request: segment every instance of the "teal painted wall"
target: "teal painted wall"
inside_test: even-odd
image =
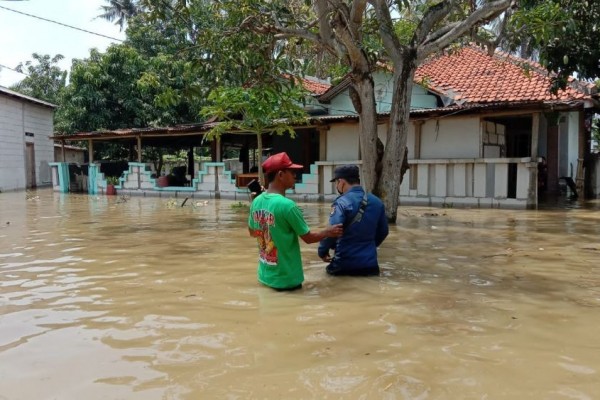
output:
[[[385,72],[376,72],[373,74],[375,95],[377,106],[377,111],[381,113],[389,112],[391,110],[393,87],[393,78],[392,74]],[[437,97],[431,94],[422,86],[414,84],[412,90],[411,105],[411,109],[437,108]],[[345,90],[331,100],[330,104],[326,104],[323,106],[328,107],[331,115],[354,115],[356,114],[347,90]]]

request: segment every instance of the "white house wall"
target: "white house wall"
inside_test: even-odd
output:
[[[50,137],[53,133],[53,110],[27,103],[24,104],[25,116],[24,120],[25,126],[25,132],[34,133],[33,137],[26,136],[26,140],[34,144],[35,154],[36,176],[36,186],[50,185],[52,183],[50,167],[48,163],[54,161],[54,144]]]
[[[25,158],[25,142],[23,126],[23,107],[22,103],[11,98],[0,95],[0,190],[13,190],[26,187]]]
[[[560,117],[559,130],[559,178],[564,176],[569,177],[576,178],[577,168],[579,129],[579,116],[578,112],[571,112],[567,113],[562,113]]]
[[[477,158],[480,154],[480,122],[479,118],[454,118],[452,119],[432,119],[425,122],[422,127],[421,136],[421,159],[466,158]]]
[[[330,161],[334,161],[355,160],[359,159],[359,148],[358,123],[349,123],[347,124],[336,124],[332,125],[327,133],[327,150],[326,159]]]
[[[26,185],[26,142],[33,143],[35,152],[36,176],[36,185],[42,185],[51,184],[51,177],[49,163],[53,161],[54,156],[53,143],[48,137],[52,135],[53,127],[53,109],[42,107],[14,99],[10,97],[0,95],[0,190],[9,190],[24,189]],[[33,133],[33,137],[25,136],[26,132]]]

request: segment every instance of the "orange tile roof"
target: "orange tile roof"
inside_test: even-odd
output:
[[[550,79],[541,65],[499,52],[490,57],[486,51],[474,46],[468,46],[454,52],[431,58],[418,67],[414,79],[416,83],[421,84],[433,91],[454,99],[458,104],[525,101],[545,101],[583,99],[590,98],[584,91],[568,87],[554,95],[549,91],[550,85]]]
[[[331,86],[331,84],[329,84],[311,79],[306,77],[300,78],[304,89],[308,91],[314,95],[320,95],[326,92]]]

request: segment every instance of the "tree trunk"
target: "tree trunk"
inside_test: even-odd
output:
[[[377,190],[384,204],[388,222],[395,223],[397,219],[397,211],[399,204],[400,185],[402,181],[402,175],[406,170],[403,166],[405,162],[411,99],[413,80],[416,69],[416,52],[407,52],[401,63],[394,63],[394,89],[389,123],[382,164],[382,175]]]
[[[261,133],[257,133],[257,141],[258,163],[258,172],[259,182],[260,182],[262,186],[266,186],[268,184],[265,179],[263,172],[262,163],[263,146],[262,139],[262,135]]]
[[[376,169],[377,159],[377,119],[376,106],[374,92],[374,83],[370,72],[357,72],[352,74],[352,83],[351,98],[355,109],[359,115],[359,127],[360,157],[362,161],[361,183],[366,190],[371,192],[375,189],[378,178]]]

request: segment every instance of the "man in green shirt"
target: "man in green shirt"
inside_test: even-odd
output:
[[[293,290],[301,288],[304,277],[298,236],[307,244],[318,242],[325,237],[339,237],[343,233],[342,224],[331,226],[317,233],[312,233],[304,220],[303,214],[294,201],[285,197],[285,191],[294,187],[296,178],[295,171],[304,168],[300,165],[294,164],[286,153],[282,152],[269,157],[262,165],[269,183],[268,189],[253,200],[248,221],[250,235],[257,238],[259,250],[258,281],[277,290]]]

